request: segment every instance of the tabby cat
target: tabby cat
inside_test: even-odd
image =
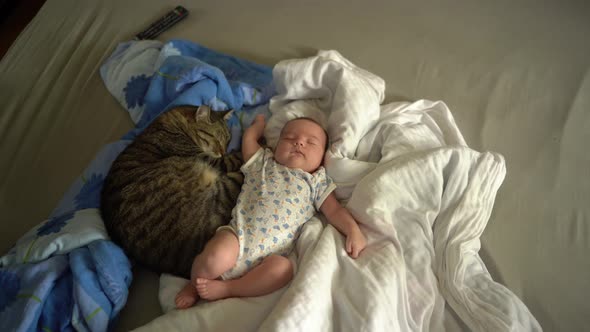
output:
[[[104,183],[101,198],[101,212],[109,234],[115,242],[121,246],[130,257],[158,272],[171,273],[189,279],[191,266],[195,256],[202,251],[206,243],[214,234],[218,227],[228,223],[243,181],[243,176],[239,171],[242,161],[239,153],[225,155],[225,149],[231,137],[224,118],[228,112],[212,112],[208,106],[180,106],[172,109],[160,116],[141,133],[115,160]]]

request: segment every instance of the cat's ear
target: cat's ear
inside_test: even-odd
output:
[[[235,110],[227,110],[229,111],[224,111],[223,114],[223,120],[226,121],[233,115],[234,111]]]
[[[215,111],[211,112],[211,118],[212,122],[218,121],[221,120],[226,121],[232,116],[233,112],[233,110],[229,110],[227,111]]]
[[[195,117],[196,121],[204,121],[210,123],[211,121],[211,110],[209,106],[205,105],[200,105],[202,106],[199,106],[195,114]]]

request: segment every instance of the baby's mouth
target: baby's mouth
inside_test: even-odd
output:
[[[297,150],[295,150],[290,153],[294,154],[299,155],[303,157],[304,155],[303,153]]]

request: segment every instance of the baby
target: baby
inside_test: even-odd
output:
[[[192,306],[198,298],[214,300],[230,297],[249,297],[266,295],[285,286],[294,276],[294,264],[286,257],[292,250],[302,225],[315,214],[316,209],[322,212],[330,223],[346,236],[345,250],[355,259],[366,246],[366,240],[357,223],[348,210],[339,204],[333,192],[335,186],[321,165],[327,144],[327,137],[323,128],[311,119],[301,118],[289,121],[283,128],[275,151],[261,148],[258,142],[263,135],[265,124],[264,116],[258,115],[243,135],[242,152],[245,163],[241,169],[246,177],[229,225],[221,227],[193,262],[190,281],[176,296],[175,303],[177,308],[182,309]]]

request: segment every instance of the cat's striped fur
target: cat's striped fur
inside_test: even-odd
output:
[[[101,212],[108,231],[113,240],[123,248],[130,257],[158,272],[165,272],[188,278],[193,259],[199,253],[218,227],[228,223],[244,178],[239,171],[242,162],[240,154],[224,154],[231,135],[223,118],[227,112],[213,112],[207,107],[180,106],[167,111],[146,128],[115,160],[104,183],[101,200]]]

